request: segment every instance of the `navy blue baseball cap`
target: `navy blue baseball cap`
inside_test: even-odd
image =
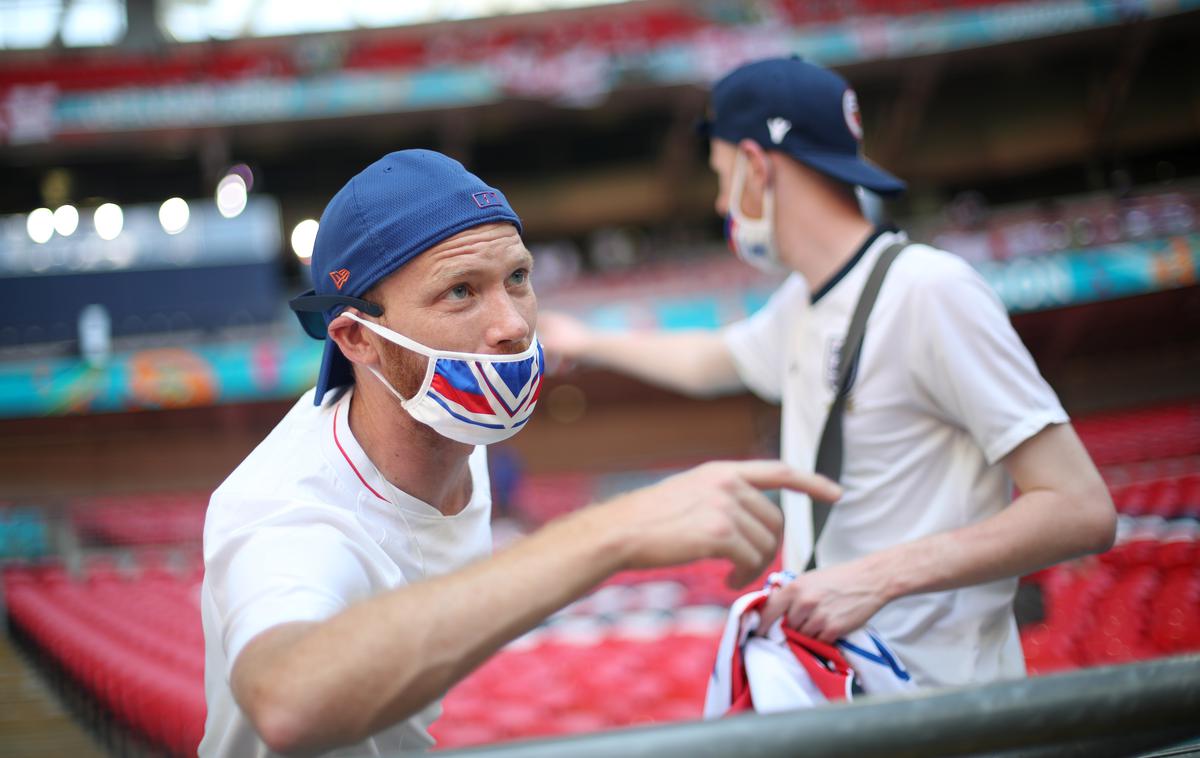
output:
[[[882,195],[896,195],[906,190],[904,182],[864,159],[861,153],[862,129],[856,94],[841,76],[830,70],[795,57],[765,59],[745,64],[725,76],[713,86],[709,106],[709,117],[698,127],[701,134],[736,144],[747,137],[766,149],[782,152],[822,174],[851,185],[860,185]]]
[[[460,162],[434,151],[415,149],[392,152],[361,171],[332,197],[321,217],[311,260],[314,288],[289,302],[309,336],[326,340],[328,323],[344,308],[353,306],[372,316],[382,315],[382,307],[361,298],[374,285],[417,256],[458,233],[478,226],[500,222],[512,223],[521,234],[521,222],[503,194],[467,170]],[[313,402],[319,406],[327,390],[354,382],[351,365],[335,342],[327,339]]]

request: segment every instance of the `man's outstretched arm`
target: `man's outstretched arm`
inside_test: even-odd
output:
[[[437,698],[498,649],[618,570],[678,564],[716,556],[731,561],[730,585],[740,586],[761,572],[774,557],[782,529],[782,514],[758,490],[784,487],[832,499],[841,494],[835,485],[820,477],[802,475],[775,461],[706,464],[648,487],[561,518],[499,554],[448,575],[396,589],[357,604],[324,621],[281,624],[252,638],[233,664],[232,681],[234,696],[270,749],[284,753],[312,753],[358,742],[412,715]]]
[[[695,397],[707,397],[739,391],[745,388],[738,374],[731,354],[719,332],[706,330],[605,332],[592,329],[578,319],[562,313],[544,310],[539,316],[538,330],[539,338],[551,356],[601,367],[624,373],[658,386]]]

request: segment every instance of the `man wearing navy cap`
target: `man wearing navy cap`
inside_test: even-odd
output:
[[[206,572],[200,600],[206,644],[205,686],[208,711],[201,756],[241,756],[334,751],[375,755],[431,746],[427,727],[440,713],[437,698],[490,654],[619,569],[675,564],[713,555],[730,560],[730,582],[744,584],[768,564],[778,544],[782,518],[756,488],[787,487],[836,498],[838,489],[822,477],[800,475],[778,461],[712,464],[561,519],[492,558],[486,445],[516,434],[530,418],[541,386],[543,356],[535,334],[536,302],[529,276],[534,262],[522,242],[520,221],[502,194],[444,155],[418,149],[389,154],[354,177],[332,199],[323,214],[312,260],[314,290],[291,301],[307,332],[327,341],[317,384],[212,495],[203,537]]]
[[[793,465],[827,470],[817,452],[840,380],[839,367],[852,316],[879,261],[891,262],[868,317],[857,365],[851,359],[841,424],[838,464],[845,495],[831,510],[815,544],[815,568],[773,595],[763,621],[781,619],[804,634],[831,641],[868,623],[892,646],[920,685],[956,685],[1024,675],[1024,663],[1012,605],[1019,575],[1080,554],[1107,549],[1114,537],[1115,513],[1105,486],[1053,393],[1012,328],[1003,305],[976,271],[956,256],[909,241],[900,230],[872,226],[858,205],[856,186],[887,196],[904,191],[903,182],[863,158],[857,95],[838,74],[794,57],[745,64],[715,84],[704,129],[710,140],[710,164],[718,178],[717,213],[726,218],[726,238],[736,256],[757,267],[791,273],[762,311],[719,332],[619,333],[594,331],[564,314],[543,313],[541,332],[547,351],[631,374],[698,397],[747,389],[782,406],[782,458]],[[800,573],[809,565],[816,529],[810,499],[802,493],[784,493],[784,568]],[[1023,494],[1009,502],[1012,482]]]

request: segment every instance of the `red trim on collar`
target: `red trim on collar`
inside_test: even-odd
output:
[[[376,490],[370,486],[340,444],[337,432],[337,408],[335,407],[333,415],[333,439],[339,451],[364,486],[377,497],[385,502],[390,502]]]

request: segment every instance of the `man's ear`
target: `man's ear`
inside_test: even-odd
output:
[[[765,188],[770,182],[772,178],[773,166],[769,156],[759,143],[747,137],[738,143],[738,149],[746,158],[748,169],[747,180],[757,188]]]
[[[375,365],[380,362],[380,357],[376,348],[368,336],[368,330],[359,323],[349,318],[336,317],[330,323],[327,330],[328,338],[337,344],[345,357],[353,363],[360,364]],[[352,308],[346,310],[362,316],[357,310]]]

